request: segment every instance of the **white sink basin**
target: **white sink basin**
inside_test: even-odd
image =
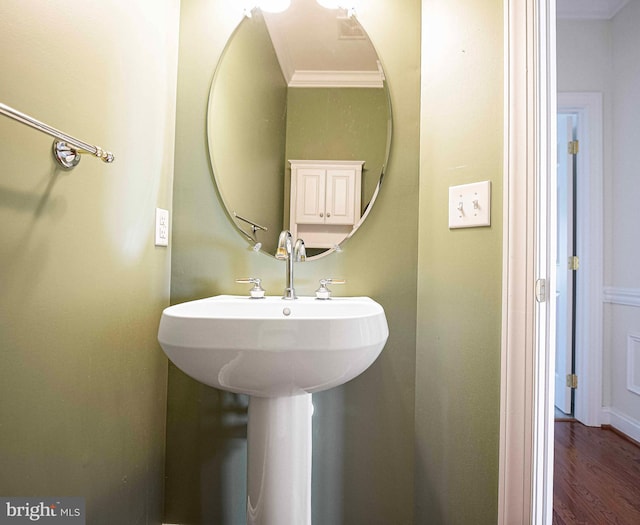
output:
[[[294,301],[273,297],[259,299],[237,296],[218,296],[175,305],[165,309],[161,319],[158,338],[165,353],[176,366],[198,381],[228,391],[262,397],[292,396],[321,391],[345,383],[367,369],[379,355],[388,337],[388,328],[383,308],[369,297],[337,298],[323,301],[308,297],[302,297]]]
[[[218,296],[175,305],[165,309],[161,317],[158,338],[167,356],[184,372],[203,383],[232,392],[249,394],[247,437],[247,525],[311,525],[312,393],[343,384],[366,370],[379,355],[388,337],[388,329],[383,307],[367,297],[333,299],[324,301],[304,297],[294,300],[269,297],[261,299],[233,296]]]

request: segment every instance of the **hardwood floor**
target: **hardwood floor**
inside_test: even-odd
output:
[[[584,426],[578,422],[561,421],[555,423],[554,507],[553,525],[571,525],[575,524],[596,525],[640,525],[640,447],[622,437],[611,430]]]

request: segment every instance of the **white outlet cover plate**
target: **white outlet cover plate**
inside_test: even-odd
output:
[[[451,186],[449,189],[449,229],[490,226],[491,196],[491,186],[490,181],[484,181],[465,185]]]
[[[169,211],[165,209],[157,208],[156,207],[155,227],[155,246],[168,246],[169,234]]]

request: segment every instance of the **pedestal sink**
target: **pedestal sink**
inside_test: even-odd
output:
[[[336,298],[329,300],[302,297],[294,301],[271,297],[262,299],[234,296],[218,296],[170,306],[163,311],[158,338],[165,353],[176,366],[198,381],[220,389],[249,395],[247,525],[311,525],[311,394],[343,384],[366,370],[379,355],[388,337],[388,329],[383,307],[368,297]]]

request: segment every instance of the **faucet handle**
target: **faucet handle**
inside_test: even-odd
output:
[[[254,286],[250,289],[249,294],[252,299],[259,299],[265,297],[265,290],[261,287],[261,278],[256,278],[250,277],[252,278],[244,278],[235,280],[236,283],[247,284],[254,284]]]
[[[327,287],[328,284],[345,284],[347,280],[341,279],[320,279],[320,287],[315,291],[316,299],[321,300],[326,300],[331,299],[331,291]]]

